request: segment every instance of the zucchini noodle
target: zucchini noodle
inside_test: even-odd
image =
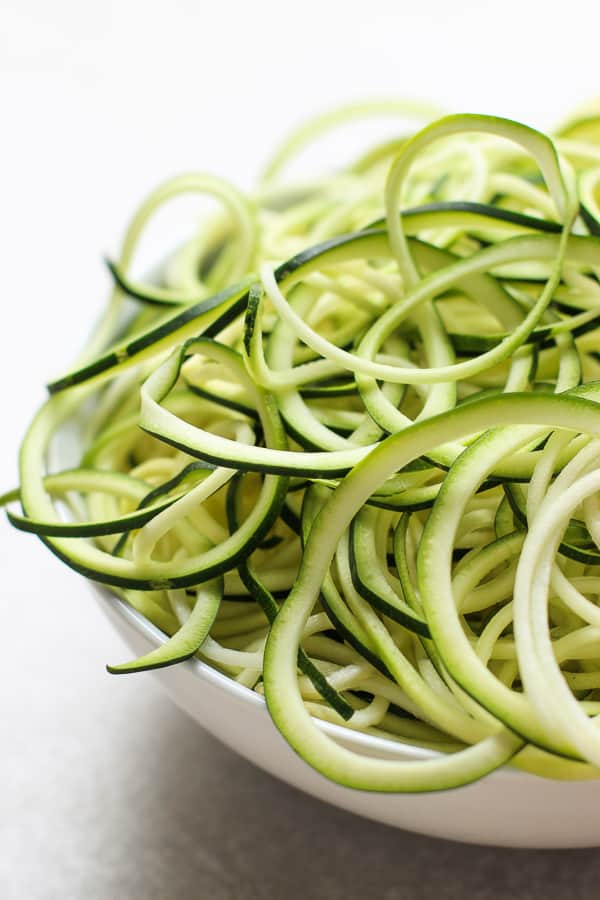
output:
[[[34,418],[20,450],[20,486],[0,498],[13,527],[34,534],[69,567],[111,589],[165,634],[161,645],[139,659],[108,666],[114,674],[156,669],[196,657],[264,697],[276,728],[307,763],[338,784],[367,791],[424,792],[461,787],[507,764],[549,779],[600,778],[600,176],[600,119],[591,114],[570,120],[552,137],[514,121],[483,115],[452,115],[429,121],[437,112],[401,100],[353,104],[302,125],[273,155],[252,195],[203,172],[182,175],[159,186],[134,213],[117,258],[108,262],[115,286],[92,340],[72,367],[48,386],[50,397]],[[135,280],[130,273],[140,239],[156,213],[175,196],[209,194],[222,204],[180,248],[167,248],[158,279]],[[301,152],[331,130],[377,116],[401,119],[397,137],[366,149],[357,160],[315,179],[291,182],[285,173]],[[351,751],[323,732],[321,720],[431,751],[418,761],[382,759]],[[65,432],[76,435],[80,456],[61,472],[46,463]],[[426,126],[406,128],[406,118]]]

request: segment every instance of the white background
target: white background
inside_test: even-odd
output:
[[[302,118],[333,104],[372,97],[405,96],[440,102],[451,110],[493,112],[548,126],[599,91],[598,41],[600,17],[596,3],[573,0],[567,4],[512,2],[382,2],[235,2],[198,0],[91,2],[4,0],[0,13],[0,311],[1,487],[15,484],[17,445],[32,411],[43,398],[43,383],[69,363],[110,286],[100,256],[116,247],[130,211],[152,186],[170,174],[195,169],[218,173],[247,188],[276,140]],[[600,866],[592,852],[563,856],[560,870],[551,855],[468,850],[378,829],[291,793],[222,750],[168,705],[145,675],[120,680],[104,674],[104,662],[123,658],[123,650],[95,607],[82,581],[51,558],[40,544],[0,523],[0,896],[5,900],[28,898],[140,898],[297,896],[304,881],[308,897],[391,897],[414,881],[410,897],[563,897],[567,875],[569,897],[593,897],[592,882]],[[364,864],[354,865],[360,847]],[[397,866],[399,846],[406,862]]]

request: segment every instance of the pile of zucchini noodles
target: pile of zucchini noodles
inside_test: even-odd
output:
[[[296,751],[314,768],[342,785],[373,791],[433,791],[468,784],[508,762],[528,772],[559,779],[598,778],[600,769],[600,398],[600,117],[594,110],[575,116],[552,138],[522,124],[483,115],[450,115],[372,148],[344,170],[302,183],[285,181],[291,158],[330,128],[372,114],[419,118],[419,110],[402,102],[352,105],[303,127],[276,153],[252,197],[219,179],[200,174],[183,175],[160,186],[137,210],[112,269],[115,290],[84,354],[67,374],[49,385],[49,399],[36,416],[21,447],[20,488],[1,498],[15,527],[34,533],[71,568],[110,588],[165,633],[165,642],[144,657],[109,670],[126,673],[170,665],[195,655],[249,688],[264,693],[273,722]],[[197,193],[213,195],[223,204],[167,262],[155,283],[134,280],[130,266],[148,221],[173,197]],[[413,762],[355,754],[318,728],[315,718],[438,752]],[[45,462],[55,437],[76,422],[83,451],[77,467],[49,473]]]

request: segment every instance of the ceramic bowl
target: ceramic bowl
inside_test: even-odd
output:
[[[381,823],[425,834],[466,842],[518,847],[559,848],[595,846],[600,844],[600,782],[564,782],[547,780],[508,768],[501,769],[473,784],[455,790],[419,795],[381,794],[354,790],[332,783],[311,768],[288,746],[271,721],[263,698],[200,661],[193,659],[173,667],[157,670],[150,676],[157,679],[176,704],[209,732],[236,752],[283,781],[326,802]],[[102,608],[131,651],[139,656],[165,640],[164,635],[141,615],[103,588],[94,586],[95,595]],[[430,751],[359,733],[327,723],[319,722],[319,727],[347,747],[357,752],[381,757],[419,761],[434,754]]]

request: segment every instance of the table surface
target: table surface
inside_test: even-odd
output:
[[[2,393],[1,489],[16,482],[16,447],[32,411],[43,398],[43,382],[69,365],[109,287],[100,254],[114,251],[130,211],[159,179],[190,168],[213,171],[246,186],[276,140],[296,121],[311,112],[352,98],[399,94],[431,98],[453,108],[509,114],[537,123],[550,123],[597,87],[597,39],[600,11],[586,0],[570,0],[567,17],[543,15],[541,4],[505,0],[499,16],[497,4],[429,0],[408,6],[392,0],[370,0],[368,17],[363,3],[305,0],[291,19],[289,5],[259,0],[253,4],[103,0],[103,4],[22,0],[0,9],[0,101],[3,129],[0,174],[0,245],[3,249],[0,378]],[[463,846],[384,828],[323,805],[280,784],[223,748],[162,696],[148,674],[116,678],[105,674],[105,662],[124,660],[125,652],[81,580],[51,557],[39,543],[2,525],[0,539],[2,649],[0,653],[0,897],[4,900],[134,900],[293,898],[427,898],[589,900],[598,896],[600,855],[597,851],[537,852]]]

